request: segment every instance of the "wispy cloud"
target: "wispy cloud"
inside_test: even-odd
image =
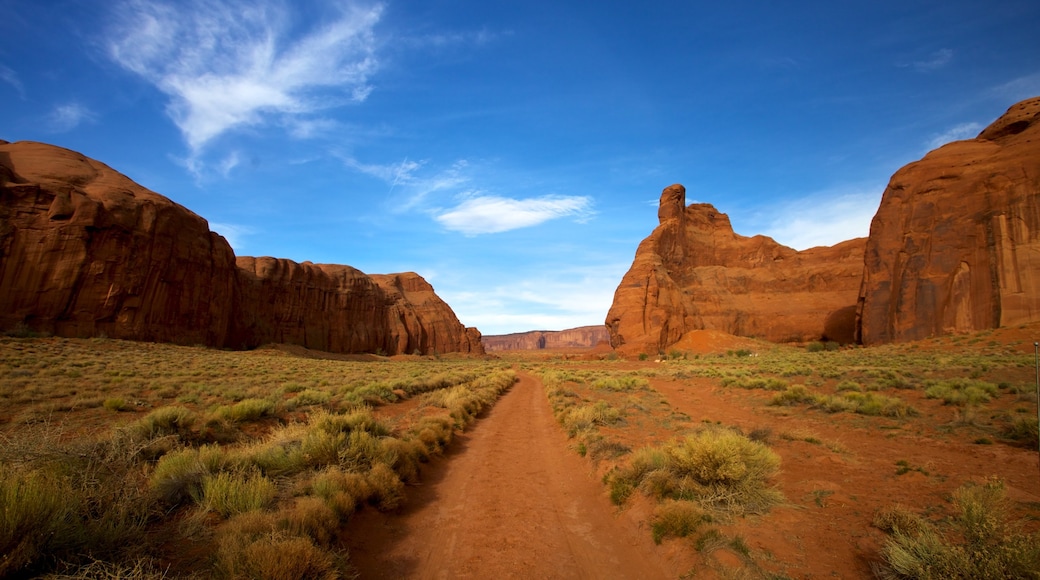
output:
[[[952,49],[944,48],[935,51],[924,58],[899,64],[900,67],[909,67],[921,72],[931,72],[942,68],[951,63],[954,57],[954,52]]]
[[[342,161],[350,168],[384,181],[388,186],[387,198],[394,213],[417,210],[428,214],[448,230],[471,236],[508,231],[533,226],[558,218],[573,217],[580,221],[592,215],[592,199],[586,196],[546,195],[522,199],[491,193],[473,185],[479,181],[472,176],[474,169],[467,160],[459,160],[444,168],[431,167],[428,160],[403,159],[397,162],[381,164],[363,163],[350,156],[341,156]],[[454,206],[447,208],[437,204],[437,200],[455,199]]]
[[[23,100],[25,97],[25,92],[24,87],[15,71],[3,65],[0,65],[0,79],[14,88]]]
[[[928,141],[927,146],[929,151],[951,142],[961,140],[974,138],[982,131],[983,125],[976,122],[966,122],[954,126],[941,133],[934,136]]]
[[[800,250],[818,246],[830,246],[850,239],[868,236],[871,221],[876,213],[884,187],[880,185],[842,188],[822,192],[789,201],[781,205],[769,208],[768,218],[748,220],[757,223],[760,229],[750,233],[762,233],[787,246]]]
[[[278,0],[245,1],[189,0],[180,3],[167,0],[126,0],[113,12],[116,21],[107,47],[113,61],[148,80],[171,98],[167,112],[180,129],[191,149],[196,153],[210,141],[233,128],[261,124],[273,116],[309,114],[324,108],[365,100],[371,89],[367,81],[376,68],[374,27],[382,15],[382,6],[347,3],[320,27],[298,35],[291,34],[293,19],[289,4]]]
[[[582,196],[564,196],[550,195],[526,199],[517,199],[477,193],[469,196],[453,208],[436,214],[435,219],[448,229],[469,236],[502,232],[537,225],[550,220],[571,216],[583,219],[590,215],[592,202],[590,197]]]
[[[239,254],[245,247],[244,238],[257,232],[254,228],[247,226],[225,223],[218,223],[212,222],[209,224],[212,231],[217,233],[224,237],[235,252]]]
[[[1002,100],[1012,103],[1040,95],[1040,72],[1022,76],[991,89],[991,93]]]
[[[389,186],[386,196],[394,212],[405,212],[421,207],[432,195],[445,193],[457,194],[459,189],[472,180],[468,173],[469,163],[465,160],[459,160],[444,168],[432,168],[420,175],[421,170],[429,165],[428,160],[414,160],[405,158],[398,162],[381,164],[377,163],[364,163],[350,156],[341,156],[342,161],[350,168],[383,181]]]
[[[233,169],[239,165],[241,161],[239,151],[233,151],[219,163],[218,168],[222,176],[228,177]]]
[[[67,132],[75,128],[85,122],[92,122],[95,118],[95,114],[85,106],[77,103],[67,103],[56,107],[47,117],[46,122],[50,131],[57,133]]]

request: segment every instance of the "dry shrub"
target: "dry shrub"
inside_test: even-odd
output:
[[[421,440],[414,438],[401,439],[395,438],[383,438],[382,443],[384,460],[399,476],[406,483],[415,483],[419,481],[419,463],[429,460],[429,452]]]
[[[574,437],[580,432],[599,426],[610,425],[621,421],[621,412],[604,401],[598,401],[594,403],[569,407],[557,415],[558,420],[564,427],[570,437]]]
[[[340,526],[340,520],[335,510],[331,507],[320,497],[305,496],[296,498],[291,508],[282,510],[278,515],[278,527],[288,532],[293,536],[306,537],[313,541],[317,546],[330,547]]]
[[[453,438],[455,429],[453,421],[449,418],[444,416],[427,416],[422,418],[413,430],[417,437],[431,454],[435,454],[440,452],[450,444]]]
[[[150,440],[165,436],[176,435],[183,437],[190,436],[192,427],[198,422],[198,417],[192,410],[178,406],[167,406],[158,408],[125,427],[125,431],[135,438],[141,440]]]
[[[615,472],[610,476],[611,496],[624,502],[625,490],[637,488],[654,497],[684,499],[700,502],[702,506],[737,514],[761,513],[782,500],[782,495],[770,485],[770,481],[779,469],[780,458],[766,446],[731,430],[714,428],[704,430],[658,447],[645,448],[634,452],[628,466]]]
[[[4,469],[0,474],[0,552],[0,577],[6,577],[40,564],[46,557],[62,552],[70,547],[61,545],[70,542],[75,545],[74,535],[76,531],[75,521],[79,510],[78,497],[64,480],[49,474],[33,471],[25,473]]]
[[[915,531],[896,528],[882,549],[884,563],[876,566],[875,571],[879,577],[897,579],[964,578],[1035,578],[1040,567],[1040,534],[1025,534],[1017,522],[1010,521],[1008,503],[1002,482],[991,481],[981,485],[965,485],[954,493],[954,501],[958,511],[945,534],[934,526],[925,524]]]
[[[275,530],[276,522],[272,515],[255,513],[236,516],[221,529],[217,539],[216,562],[216,571],[223,577],[230,579],[296,580],[301,578],[316,579],[335,579],[340,577],[334,557],[328,552],[319,548],[307,537],[294,536],[286,530]]]
[[[364,475],[356,473],[345,472],[335,468],[329,468],[315,476],[311,482],[310,486],[312,494],[323,499],[334,511],[341,520],[345,520],[356,511],[357,507],[366,501],[372,494],[372,486]]]
[[[872,523],[873,526],[887,533],[894,533],[898,531],[907,536],[913,536],[917,535],[928,525],[918,516],[902,505],[897,505],[892,507],[879,509],[875,514]]]
[[[709,523],[713,520],[710,515],[706,514],[699,506],[690,501],[674,500],[668,500],[656,506],[651,523],[651,529],[655,543],[660,544],[665,537],[685,537],[697,530],[702,523]]]
[[[367,475],[367,479],[371,487],[371,495],[368,499],[369,503],[381,510],[393,510],[399,506],[403,498],[404,485],[398,476],[391,468],[384,464],[375,464]]]
[[[42,576],[42,580],[162,580],[168,577],[160,565],[151,559],[143,557],[135,560],[124,562],[108,562],[97,560],[78,566],[66,565],[58,572]]]

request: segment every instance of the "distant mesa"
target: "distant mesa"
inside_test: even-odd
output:
[[[421,275],[410,273],[370,276],[350,266],[293,262],[275,258],[236,257],[225,239],[209,230],[207,221],[178,204],[139,185],[105,165],[70,150],[35,142],[0,143],[0,329],[24,328],[68,337],[108,337],[240,349],[275,342],[340,353],[428,354],[456,352],[483,354],[479,330],[464,327]]]
[[[604,325],[581,327],[559,331],[533,331],[500,335],[488,335],[482,337],[483,346],[487,352],[519,350],[548,350],[578,348],[591,348],[603,343],[609,342],[610,334]]]
[[[854,239],[832,246],[796,251],[764,236],[745,237],[734,233],[727,216],[708,204],[686,204],[684,186],[675,184],[661,194],[658,227],[638,246],[632,266],[619,285],[606,320],[613,348],[626,355],[663,352],[692,331],[708,330],[778,342],[824,340],[872,345],[1033,322],[1040,317],[1040,97],[1017,103],[975,139],[950,143],[897,171],[885,192],[867,238]]]

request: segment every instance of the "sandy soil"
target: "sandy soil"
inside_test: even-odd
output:
[[[628,511],[619,515],[606,496],[604,488],[590,471],[590,465],[567,446],[567,439],[555,423],[540,382],[521,372],[519,381],[472,430],[458,440],[447,458],[425,472],[423,485],[408,490],[408,505],[398,514],[385,515],[371,510],[360,513],[350,525],[350,559],[364,578],[676,578],[689,567],[683,556],[654,546],[647,529],[640,529]]]

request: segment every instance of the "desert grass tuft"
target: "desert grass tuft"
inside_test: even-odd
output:
[[[667,500],[655,507],[651,525],[651,529],[654,541],[659,544],[665,537],[686,537],[693,533],[704,523],[712,522],[712,517],[693,502],[680,500]]]
[[[273,515],[254,513],[241,514],[228,521],[218,533],[215,560],[215,570],[220,577],[231,579],[245,578],[282,579],[310,578],[333,580],[342,576],[332,553],[317,546],[309,537],[296,535],[278,527],[277,520]]]
[[[199,502],[204,509],[215,512],[226,518],[233,515],[256,510],[262,510],[271,506],[274,502],[277,490],[275,484],[269,479],[257,472],[248,473],[223,471],[203,478],[201,488],[202,492]]]

